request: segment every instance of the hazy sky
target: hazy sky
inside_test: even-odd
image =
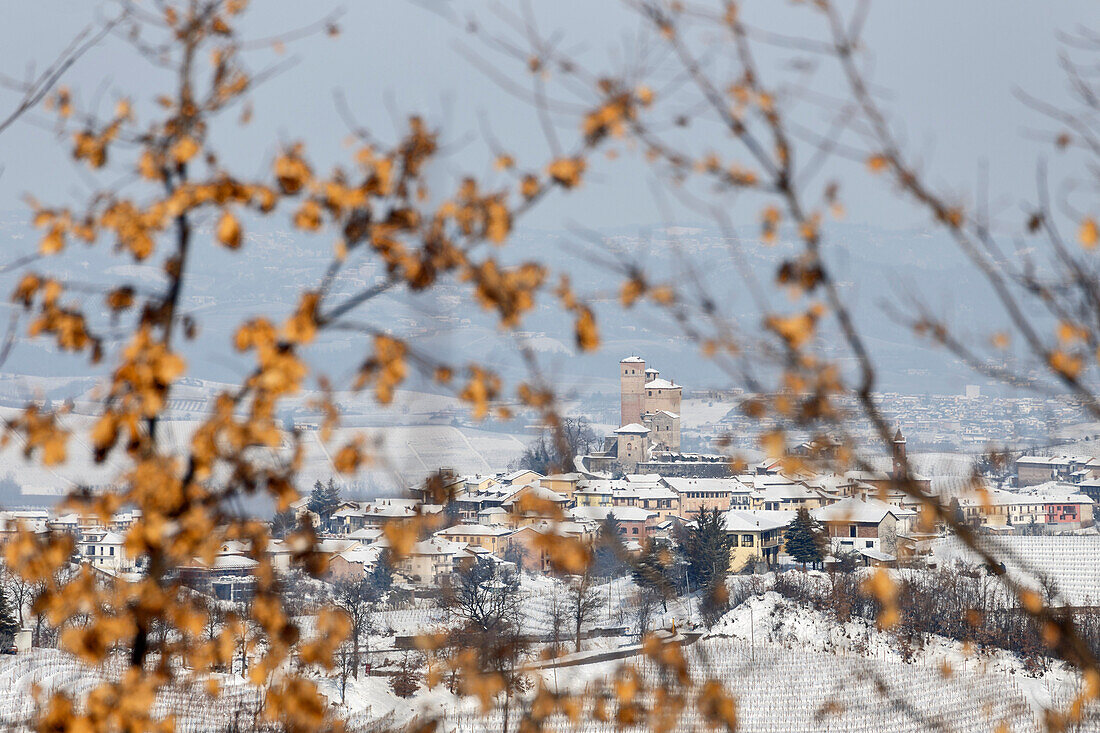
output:
[[[468,16],[498,28],[494,4],[479,2],[437,3],[440,13],[400,0],[311,1],[254,0],[244,26],[254,37],[301,25],[343,6],[342,33],[336,40],[320,37],[293,44],[283,57],[266,50],[256,57],[258,63],[298,57],[300,61],[255,93],[255,122],[243,129],[231,123],[218,137],[222,152],[245,172],[261,171],[280,141],[307,138],[316,161],[336,161],[344,152],[340,144],[348,131],[334,108],[333,91],[343,90],[358,120],[384,137],[391,135],[395,116],[416,110],[450,132],[453,169],[487,173],[489,156],[478,138],[487,117],[494,136],[523,163],[535,165],[545,159],[545,142],[531,106],[506,94],[462,53],[463,46],[492,61],[503,61],[461,30]],[[1057,100],[1065,99],[1065,84],[1058,68],[1056,33],[1098,20],[1095,2],[1018,2],[1007,0],[929,0],[875,3],[865,35],[874,53],[874,81],[889,91],[889,108],[913,149],[919,151],[936,181],[964,194],[973,188],[979,159],[988,160],[994,189],[1011,209],[1031,191],[1036,155],[1049,149],[1026,136],[1028,129],[1051,129],[1051,125],[1026,109],[1013,94],[1017,88]],[[0,136],[0,210],[19,209],[27,192],[48,200],[87,194],[87,179],[68,162],[68,141],[58,141],[42,113]],[[584,195],[563,198],[542,209],[528,223],[552,229],[573,221],[591,227],[629,227],[657,222],[649,172],[633,161],[601,162],[585,184]],[[29,63],[45,64],[86,22],[114,12],[111,3],[37,0],[6,3],[0,33],[0,69],[15,77]],[[639,24],[637,18],[619,2],[590,0],[531,0],[542,31],[562,29],[566,45],[597,69],[614,62]],[[141,101],[166,82],[161,73],[141,61],[124,41],[114,37],[87,55],[65,79],[85,105],[98,98],[106,111],[120,89]],[[848,187],[850,221],[904,227],[921,221],[880,194],[877,181],[861,174]],[[820,35],[820,18],[780,0],[746,2],[752,22],[793,34]],[[523,80],[522,68],[504,64],[506,75]],[[1,94],[0,111],[14,102],[12,94]],[[836,92],[827,77],[817,91]]]

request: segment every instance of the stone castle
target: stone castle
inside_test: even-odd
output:
[[[682,396],[682,386],[660,377],[657,369],[647,368],[643,357],[631,356],[620,360],[620,382],[621,406],[620,427],[615,431],[619,460],[625,467],[647,462],[651,449],[679,453],[681,444],[680,415]]]
[[[620,424],[613,434],[605,438],[600,448],[587,454],[575,457],[575,464],[580,472],[593,478],[605,478],[616,473],[656,473],[662,476],[685,478],[719,478],[731,475],[731,463],[725,454],[683,453],[681,443],[681,410],[683,387],[671,380],[661,378],[657,370],[646,366],[645,360],[637,355],[620,360]]]

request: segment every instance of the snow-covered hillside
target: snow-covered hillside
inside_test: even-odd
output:
[[[739,730],[772,733],[795,731],[1038,731],[1043,710],[1067,705],[1079,687],[1073,672],[1057,663],[1039,677],[1027,674],[1021,661],[1008,652],[988,651],[978,654],[953,641],[933,637],[902,655],[898,638],[860,619],[838,624],[835,618],[789,600],[772,591],[746,588],[747,577],[730,578],[732,592],[746,598],[701,636],[688,636],[684,652],[693,681],[719,680],[736,699]],[[448,625],[444,613],[419,601],[413,608],[376,612],[369,642],[376,674],[347,679],[345,687],[336,673],[314,677],[336,715],[347,721],[350,731],[383,730],[430,718],[442,718],[442,731],[497,731],[504,725],[499,712],[483,718],[476,700],[458,698],[441,685],[421,690],[409,700],[394,695],[384,669],[410,653],[394,648],[395,636],[438,631]],[[610,585],[611,602],[593,625],[623,624],[627,635],[586,639],[582,654],[565,656],[562,667],[529,661],[530,684],[576,695],[613,679],[619,665],[632,665],[648,684],[656,681],[654,664],[640,653],[631,604],[635,587],[625,578]],[[34,690],[84,695],[102,680],[116,678],[122,667],[121,659],[103,669],[90,669],[59,650],[37,649],[26,655],[0,658],[0,727],[17,731],[35,710]],[[259,694],[237,675],[219,675],[220,696],[208,698],[201,684],[173,686],[157,703],[157,715],[175,715],[177,731],[198,731],[224,728],[236,720],[251,720],[257,709]],[[561,599],[561,584],[546,577],[526,577],[523,630],[533,634],[545,633],[551,605]],[[680,598],[659,614],[656,624],[684,626],[699,610]],[[691,696],[678,730],[704,729]],[[596,724],[586,712],[581,731],[613,731],[613,724]],[[562,717],[551,721],[551,729],[579,729]],[[522,699],[512,706],[512,728]]]

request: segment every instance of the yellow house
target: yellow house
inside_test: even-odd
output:
[[[534,484],[544,477],[540,474],[534,471],[525,469],[521,469],[505,476],[500,479],[500,483],[513,486],[522,486],[526,484]]]
[[[554,474],[541,478],[538,482],[540,486],[564,495],[571,501],[578,486],[583,478],[583,474],[574,472],[570,473]]]
[[[628,484],[623,487],[614,490],[611,497],[611,504],[616,507],[634,507],[651,510],[658,515],[658,521],[681,516],[681,496],[675,491],[663,485],[641,486],[635,486]]]
[[[562,538],[569,538],[590,544],[595,531],[595,525],[589,522],[580,523],[571,521],[553,522],[542,522],[529,524],[516,530],[509,540],[519,550],[521,567],[529,571],[539,573],[548,573],[555,570],[553,549],[554,545],[563,546]]]
[[[436,532],[435,536],[454,542],[466,543],[470,546],[484,549],[491,553],[499,555],[506,549],[509,537],[513,534],[513,529],[500,525],[460,524]]]
[[[800,483],[772,484],[752,492],[750,499],[752,509],[773,510],[796,510],[802,508],[809,510],[818,509],[833,502],[833,498],[828,496],[824,492],[810,488]]]
[[[485,476],[477,475],[472,477],[467,478],[465,482],[465,490],[470,493],[486,491],[488,488],[496,483],[496,478],[489,476]]]
[[[518,488],[501,503],[501,507],[516,516],[515,521],[521,523],[525,521],[539,521],[544,518],[555,518],[563,516],[564,509],[570,502],[564,495],[541,486],[533,485],[526,485]]]
[[[595,506],[608,507],[612,506],[613,489],[610,481],[592,480],[574,490],[573,499],[577,506]]]
[[[784,520],[748,511],[731,510],[724,514],[726,532],[731,536],[732,544],[730,552],[730,571],[737,572],[742,570],[751,562],[762,561],[769,567],[775,566],[783,541],[783,534],[788,522]]]

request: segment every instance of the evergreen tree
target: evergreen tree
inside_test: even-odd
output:
[[[610,509],[602,521],[599,531],[599,538],[604,541],[613,540],[618,540],[623,534],[621,523],[613,513]]]
[[[318,516],[320,527],[325,528],[328,524],[332,514],[338,506],[341,500],[339,490],[336,486],[334,481],[331,477],[325,485],[320,480],[316,481],[310,494],[307,508]]]
[[[960,503],[957,497],[953,497],[949,505],[949,510],[952,520],[957,524],[962,525],[967,523],[965,516]]]
[[[331,476],[324,488],[323,495],[326,506],[330,514],[338,507],[342,500],[339,488]]]
[[[670,552],[653,540],[648,540],[645,544],[643,550],[633,563],[632,576],[636,584],[642,589],[654,593],[661,599],[663,608],[667,612],[667,599],[675,595],[676,586],[673,575],[673,559]]]
[[[324,491],[324,486],[319,479],[314,483],[307,505],[308,510],[320,516],[325,506]]]
[[[799,508],[795,517],[785,531],[784,541],[787,553],[800,563],[805,571],[807,563],[814,565],[823,561],[828,553],[828,538],[825,530],[821,523],[812,516],[806,508]]]
[[[15,633],[19,630],[20,627],[15,614],[8,599],[8,594],[4,589],[0,588],[0,638],[9,641],[14,638]]]
[[[716,507],[709,511],[701,510],[690,524],[680,532],[679,543],[680,551],[687,564],[688,579],[691,588],[699,589],[715,587],[718,582],[724,583],[729,570],[732,541],[730,535],[726,532],[724,518]]]
[[[628,566],[624,560],[625,552],[622,541],[621,522],[609,511],[601,523],[596,539],[593,566],[593,572],[599,577],[605,578],[623,576]]]
[[[273,537],[280,539],[285,539],[287,535],[294,531],[296,524],[296,518],[293,510],[288,510],[284,512],[278,512],[273,515],[271,522],[271,533]]]
[[[389,592],[393,585],[393,571],[392,556],[388,548],[384,548],[380,553],[370,574],[368,577],[368,581],[376,594],[380,597]]]

